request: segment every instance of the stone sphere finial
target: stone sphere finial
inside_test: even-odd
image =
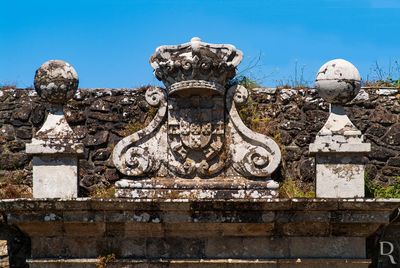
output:
[[[56,104],[65,104],[68,100],[72,98],[77,90],[79,82],[77,73],[73,67],[68,63],[64,61],[60,60],[51,60],[42,64],[36,72],[34,80],[34,85],[35,89],[40,97],[46,100],[51,103]]]
[[[358,93],[360,89],[361,85],[361,78],[359,73],[356,67],[351,63],[345,60],[341,59],[334,59],[324,64],[319,70],[316,77],[315,86],[320,96],[326,101],[330,103],[337,104],[344,104],[352,100]]]
[[[192,39],[191,37],[191,42],[201,42],[201,39],[198,37],[193,37]]]

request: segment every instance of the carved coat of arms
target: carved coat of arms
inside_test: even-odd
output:
[[[223,165],[220,154],[224,146],[224,138],[225,134],[224,123],[224,99],[220,96],[194,96],[183,98],[171,98],[168,113],[168,138],[170,151],[169,158],[169,168],[174,171],[183,176],[192,176],[194,175],[207,176],[213,175],[222,169]]]
[[[114,148],[113,159],[115,165],[121,173],[140,178],[143,191],[139,193],[128,190],[139,186],[134,180],[126,179],[116,183],[120,196],[149,196],[151,191],[164,197],[169,195],[181,187],[182,195],[186,195],[185,189],[208,187],[212,192],[201,192],[201,196],[219,194],[223,196],[230,193],[236,196],[258,194],[264,191],[264,196],[275,196],[278,184],[271,179],[271,173],[278,167],[281,157],[278,145],[269,137],[252,131],[244,125],[235,107],[245,103],[249,92],[243,87],[238,85],[227,87],[228,81],[235,76],[237,66],[242,58],[242,52],[231,45],[205,43],[194,37],[189,43],[173,46],[160,46],[150,59],[156,77],[164,83],[165,89],[150,87],[146,93],[146,101],[153,106],[158,106],[158,111],[152,122],[145,128],[121,140]],[[255,188],[244,193],[243,187]],[[159,194],[165,190],[166,194]]]

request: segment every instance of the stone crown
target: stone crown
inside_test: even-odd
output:
[[[150,61],[151,65],[154,69],[155,76],[163,82],[170,94],[180,90],[192,88],[206,88],[224,94],[226,83],[236,75],[236,68],[242,60],[243,55],[241,51],[236,49],[233,45],[223,44],[211,44],[203,42],[198,38],[194,37],[190,42],[179,45],[167,46],[161,46],[157,48],[155,53],[151,56]]]

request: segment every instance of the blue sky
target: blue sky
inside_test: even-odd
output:
[[[400,0],[288,0],[272,1],[236,0],[224,1],[218,0],[176,1],[80,0],[43,1],[0,0],[0,84],[16,84],[20,87],[31,86],[35,70],[45,61],[51,59],[62,59],[71,63],[78,72],[81,87],[134,87],[147,84],[160,84],[153,76],[148,60],[156,47],[165,44],[177,44],[189,41],[192,36],[199,36],[204,41],[212,43],[231,43],[244,52],[244,59],[238,71],[257,80],[262,84],[272,86],[293,81],[297,64],[298,80],[303,67],[305,80],[312,81],[319,67],[330,59],[343,58],[353,62],[358,68],[364,80],[375,76],[373,69],[376,60],[387,74],[390,66],[395,66],[395,61],[400,59]],[[253,62],[257,62],[257,66],[246,70]]]

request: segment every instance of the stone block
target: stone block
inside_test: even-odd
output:
[[[197,258],[200,256],[204,256],[204,246],[205,242],[201,239],[187,238],[167,238],[169,239],[161,238],[150,238],[146,240],[146,258],[183,258]]]
[[[108,237],[124,237],[125,235],[125,223],[121,223],[117,222],[119,223],[106,223],[105,227],[105,231],[104,235]]]
[[[32,161],[33,167],[33,198],[73,198],[78,196],[78,187],[77,174],[78,170],[77,165],[77,158],[74,156],[59,156],[55,157],[54,155],[43,155],[39,156],[34,156]]]
[[[32,258],[51,258],[52,256],[57,257],[61,257],[66,256],[66,245],[62,236],[48,237],[44,237],[41,236],[37,237],[32,237],[31,240],[31,246]]]
[[[252,238],[228,237],[213,237],[207,239],[205,247],[205,256],[208,258],[242,258],[246,259],[253,258],[284,258],[285,256],[289,256],[290,252],[288,239],[283,237],[276,238],[272,237],[256,237]]]
[[[97,212],[85,210],[81,211],[71,210],[72,211],[65,210],[67,211],[63,211],[62,215],[64,222],[77,222],[81,223],[94,222],[103,222],[105,217],[104,216],[104,212],[97,211]]]
[[[120,254],[121,258],[145,258],[146,256],[146,238],[142,237],[143,238],[134,238],[124,239],[121,241],[120,248]]]
[[[300,258],[292,260],[278,260],[278,266],[276,267],[283,268],[368,268],[371,262],[369,260],[361,259],[307,259]]]
[[[290,250],[290,256],[293,258],[366,258],[365,243],[365,238],[361,237],[335,237],[294,237],[290,238],[289,244]]]
[[[331,231],[330,229],[331,227],[329,223],[321,222],[289,222],[291,223],[286,223],[282,225],[282,234],[286,236],[303,236],[316,237],[327,236],[329,235]]]
[[[331,226],[331,232],[332,236],[353,236],[366,237],[378,230],[381,225],[382,224],[374,223],[336,223]]]
[[[63,227],[65,233],[70,237],[81,237],[83,233],[85,237],[99,237],[103,236],[106,230],[106,224],[103,222],[98,222],[96,223],[72,223],[64,224]]]
[[[238,236],[245,237],[268,236],[272,235],[274,231],[275,227],[275,223],[189,223],[171,224],[165,223],[165,236],[172,237],[216,237],[222,236],[223,237],[234,237]]]
[[[26,223],[21,223],[19,224],[19,228],[25,233],[30,235],[31,236],[39,236],[45,233],[46,235],[51,236],[62,236],[64,232],[63,226],[61,222],[46,222],[34,223],[24,222]]]
[[[341,198],[364,197],[364,165],[362,162],[362,156],[337,154],[337,155],[331,153],[328,155],[317,155],[316,160],[316,171],[317,175],[316,182],[316,196],[324,198]]]
[[[166,223],[176,223],[191,222],[192,220],[192,216],[189,211],[167,211],[169,212],[164,212],[162,215],[162,221]]]
[[[337,211],[333,213],[332,214],[332,221],[338,222],[349,223],[377,223],[382,222],[380,223],[388,222],[389,220],[389,215],[383,211]]]
[[[125,226],[125,237],[163,237],[164,235],[164,229],[162,225],[163,224],[151,223],[126,223]]]

